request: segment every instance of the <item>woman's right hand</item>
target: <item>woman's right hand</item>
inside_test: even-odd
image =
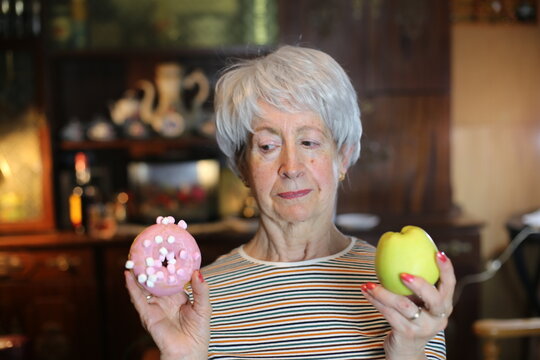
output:
[[[204,280],[201,273],[197,270],[192,274],[191,284],[194,300],[192,304],[185,292],[169,296],[153,297],[147,300],[147,292],[140,286],[131,272],[125,271],[126,286],[130,294],[131,300],[139,314],[143,325],[151,335],[161,353],[161,360],[197,359],[207,359],[210,334],[210,319],[212,310],[209,299],[209,290],[208,285]]]

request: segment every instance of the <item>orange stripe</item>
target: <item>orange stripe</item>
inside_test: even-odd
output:
[[[263,325],[278,324],[283,324],[283,319],[281,319],[252,322],[249,323],[248,326],[242,326],[241,324],[237,324],[229,326],[221,325],[212,326],[213,330],[241,329],[243,328]],[[287,322],[295,322],[303,320],[321,320],[326,318],[330,319],[353,320],[359,320],[358,315],[354,316],[341,316],[330,314],[331,316],[326,317],[318,316],[313,316],[293,317],[287,318]],[[362,319],[371,319],[380,318],[380,314],[373,314],[375,315],[363,316],[362,315]]]
[[[298,350],[278,351],[259,352],[255,352],[243,353],[242,356],[259,356],[280,355],[308,354],[323,353],[328,352],[330,350],[324,348],[320,349],[311,349],[307,354],[305,349]],[[332,352],[351,350],[358,349],[367,349],[380,348],[382,344],[367,344],[365,345],[357,345],[336,347],[332,347],[330,351]],[[221,355],[222,356],[227,356],[242,357],[238,354],[234,353],[221,353],[211,352],[211,356]]]
[[[358,284],[349,285],[341,284],[319,284],[318,287],[321,288],[326,288],[333,289],[331,288],[340,289],[360,289]],[[294,289],[299,289],[303,288],[297,284],[295,285],[283,286],[272,288],[272,290],[276,291]],[[263,293],[268,293],[268,288],[264,288],[256,291],[245,292],[242,296],[246,297],[248,296],[255,295]],[[234,299],[236,299],[240,296],[236,295],[229,296],[220,296],[219,299],[220,301]]]
[[[350,304],[354,305],[359,304],[367,304],[368,302],[367,300],[361,301],[359,300],[349,301],[334,299],[326,299],[323,301],[297,300],[285,301],[287,300],[277,302],[271,305],[263,305],[250,307],[249,310],[250,312],[258,310],[266,309],[270,309],[285,305],[293,305],[298,304],[302,305],[309,304],[326,304],[330,303],[341,304]],[[215,311],[220,315],[227,315],[239,313],[243,313],[246,311],[243,309],[240,311],[235,310],[225,311]]]
[[[290,340],[295,339],[301,340],[299,339],[307,338],[313,340],[317,340],[319,337],[327,335],[361,335],[368,334],[371,336],[372,334],[368,332],[354,331],[330,331],[326,332],[317,332],[316,335],[318,337],[313,337],[313,333],[305,333],[301,336],[287,335],[279,335],[262,337],[257,335],[257,341],[279,340],[284,339]],[[240,339],[236,338],[237,339],[226,340],[222,339],[222,340],[213,339],[211,343],[219,343],[224,344],[233,343],[248,342],[252,342],[255,340],[251,338]]]

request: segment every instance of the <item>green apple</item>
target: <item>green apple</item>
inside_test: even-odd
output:
[[[402,295],[410,295],[413,293],[403,283],[399,274],[406,273],[416,276],[420,276],[430,283],[435,284],[439,277],[439,269],[436,260],[437,247],[427,232],[419,227],[413,226],[404,226],[400,233],[394,232],[387,232],[382,235],[378,243],[375,259],[375,267],[378,279],[383,286],[390,291]]]

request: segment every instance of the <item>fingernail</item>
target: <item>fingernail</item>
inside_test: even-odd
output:
[[[361,285],[362,290],[365,291],[370,291],[377,287],[377,284],[371,282],[367,282],[367,283]]]
[[[401,273],[400,276],[402,280],[406,282],[411,283],[414,281],[415,277],[413,275],[406,273]]]
[[[202,284],[204,281],[204,279],[202,273],[200,271],[196,271],[199,273],[197,274],[200,281]]]
[[[441,251],[437,252],[437,255],[436,255],[439,260],[443,263],[445,263],[448,259],[448,257],[446,255],[443,251]]]

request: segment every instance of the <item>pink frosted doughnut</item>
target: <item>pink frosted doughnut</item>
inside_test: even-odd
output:
[[[185,285],[190,279],[193,272],[201,267],[201,253],[195,240],[187,230],[187,224],[182,220],[176,225],[173,217],[158,217],[157,223],[146,228],[137,236],[131,246],[125,268],[132,270],[139,283],[152,294],[158,296],[164,296],[174,294],[183,290]]]

